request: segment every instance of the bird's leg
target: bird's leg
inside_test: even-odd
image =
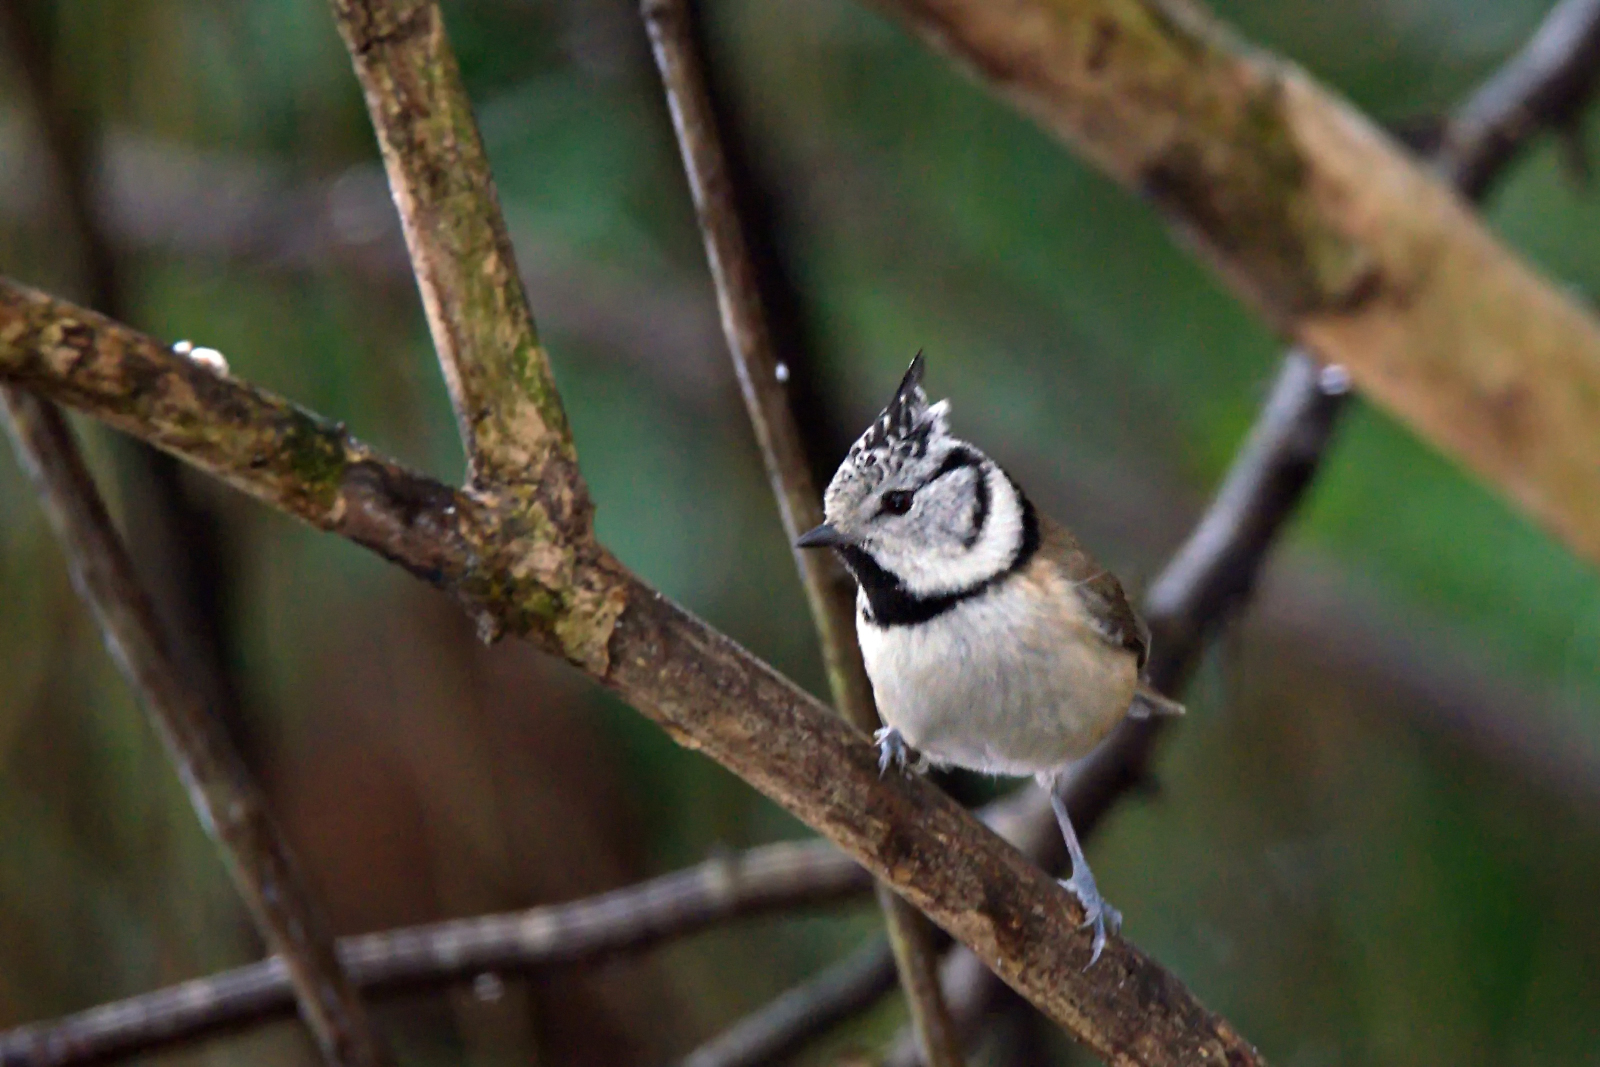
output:
[[[874,741],[879,753],[879,764],[880,778],[884,775],[891,764],[895,764],[904,774],[925,774],[929,768],[928,760],[919,754],[913,763],[907,764],[914,751],[906,742],[898,729],[891,727],[883,727],[874,732]]]
[[[1084,927],[1092,926],[1094,931],[1090,967],[1096,962],[1106,943],[1108,926],[1111,933],[1117,933],[1121,924],[1121,914],[1101,896],[1074,829],[1061,792],[1064,781],[1062,775],[1052,775],[1041,783],[1049,790],[1053,809],[1068,849],[1071,865],[1071,877],[1059,883],[1077,897],[1085,909]]]

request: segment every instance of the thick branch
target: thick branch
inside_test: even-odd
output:
[[[388,1054],[335,955],[333,939],[301,881],[289,849],[221,727],[179,669],[164,640],[151,601],[139,583],[126,550],[114,528],[62,415],[46,401],[10,386],[0,388],[0,408],[22,463],[38,492],[67,557],[76,588],[95,613],[107,643],[173,761],[204,828],[219,847],[229,871],[268,946],[279,957],[302,1016],[329,1063],[363,1067],[388,1062]]]
[[[1010,984],[1092,1049],[1116,1063],[1259,1062],[1256,1052],[1226,1022],[1206,1011],[1176,978],[1119,938],[1090,971],[1081,909],[1053,880],[927,782],[879,778],[874,752],[861,733],[745,651],[638,580],[593,543],[560,544],[561,530],[528,527],[519,500],[491,494],[460,494],[401,469],[320,419],[231,379],[211,375],[128,329],[10,283],[0,282],[0,376],[110,420],[327,529],[339,530],[441,583],[498,624],[557,650],[687,745],[705,752],[824,835],[974,951]]]
[[[788,399],[755,270],[734,200],[729,170],[685,0],[644,0],[642,10],[666,93],[715,285],[725,336],[819,637],[835,706],[858,729],[871,734],[880,722],[855,633],[853,587],[832,553],[793,548],[798,535],[822,522],[823,515],[799,429]],[[891,945],[916,1032],[930,1067],[958,1067],[963,1060],[938,984],[938,962],[925,921],[904,901],[887,890],[879,894]],[[737,1045],[743,1036],[728,1035]]]
[[[337,953],[353,979],[367,994],[413,989],[472,978],[486,972],[516,973],[625,954],[735,918],[855,897],[868,890],[872,881],[862,869],[825,841],[766,845],[736,857],[714,859],[679,872],[589,899],[564,904],[341,939]],[[282,961],[273,959],[99,1007],[69,1017],[0,1033],[0,1067],[74,1067],[165,1047],[292,1012],[293,996]]]
[[[587,521],[587,506],[562,405],[521,284],[484,149],[437,4],[431,0],[331,0],[339,30],[349,50],[380,145],[437,352],[446,377],[473,475],[492,482],[556,484],[561,495],[572,494],[551,518],[568,522],[567,510]]]
[[[1358,387],[1505,493],[1583,556],[1600,557],[1600,325],[1558,286],[1546,281],[1496,241],[1462,201],[1356,113],[1293,67],[1239,45],[1185,0],[876,0],[930,42],[955,56],[1051,131],[1073,142],[1112,177],[1151,198],[1232,284],[1271,320],[1326,361],[1347,367]]]

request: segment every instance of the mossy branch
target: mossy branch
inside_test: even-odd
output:
[[[1358,388],[1504,493],[1584,557],[1600,559],[1600,324],[1563,291],[1497,242],[1463,200],[1355,111],[1294,67],[1233,40],[1190,0],[874,0],[1047,128],[1075,145],[1112,177],[1155,202],[1181,234],[1275,325],[1324,360],[1346,366]]]
[[[1258,1063],[1259,1055],[1227,1022],[1207,1011],[1178,979],[1125,941],[1114,937],[1097,965],[1085,972],[1089,949],[1080,907],[1053,879],[922,779],[879,779],[875,752],[863,734],[756,658],[640,581],[590,539],[573,543],[559,526],[529,524],[518,494],[455,491],[380,456],[333,424],[244,383],[194,364],[128,327],[0,279],[0,378],[105,420],[186,459],[274,506],[373,549],[453,593],[480,617],[563,655],[669,732],[676,740],[715,759],[829,839],[963,943],[1043,1012],[1109,1061],[1129,1064]]]
[[[437,3],[432,0],[333,0],[331,5],[363,90],[394,195],[433,339],[444,371],[474,479],[498,483],[559,484],[563,496],[555,521],[587,521],[587,505],[564,411],[526,299],[482,142]]]

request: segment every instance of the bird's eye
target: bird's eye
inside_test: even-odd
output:
[[[881,510],[892,515],[903,515],[910,511],[914,497],[912,492],[904,490],[894,490],[884,494],[881,501]]]

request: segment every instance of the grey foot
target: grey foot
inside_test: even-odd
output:
[[[1093,936],[1091,958],[1085,970],[1097,961],[1106,943],[1108,932],[1116,933],[1120,930],[1122,919],[1120,911],[1106,902],[1099,892],[1092,874],[1086,865],[1076,866],[1071,877],[1059,883],[1079,900],[1085,911],[1085,920],[1081,927],[1093,927]]]
[[[874,741],[879,753],[879,763],[880,777],[886,773],[890,765],[894,764],[905,774],[925,774],[929,766],[926,759],[920,756],[912,761],[913,751],[896,727],[883,727],[874,732]]]

